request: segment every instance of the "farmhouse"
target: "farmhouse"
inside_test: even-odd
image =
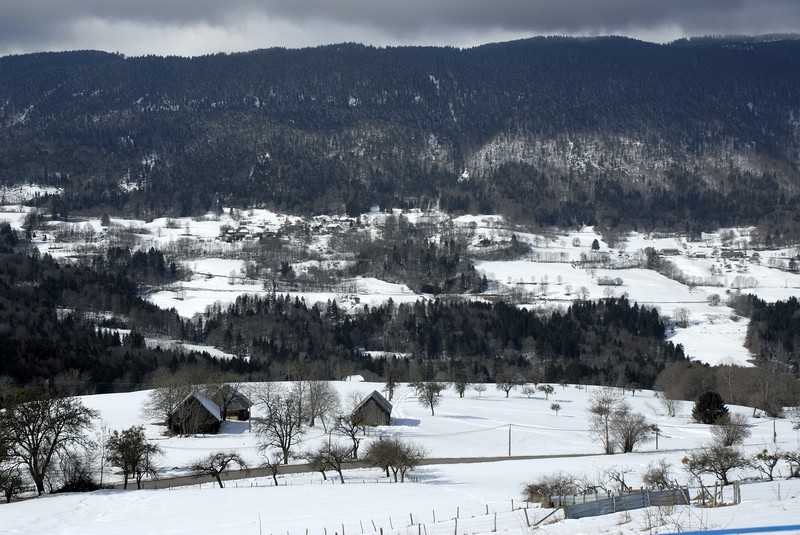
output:
[[[216,434],[219,430],[222,420],[221,411],[218,405],[201,392],[195,391],[182,400],[169,416],[168,425],[172,432],[180,434],[192,434],[201,433]]]
[[[353,411],[353,417],[368,426],[377,426],[390,425],[392,406],[379,392],[374,391],[358,404]]]

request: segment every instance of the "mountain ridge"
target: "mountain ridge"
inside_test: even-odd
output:
[[[759,41],[724,38],[656,45],[624,37],[541,37],[461,49],[446,47],[373,47],[348,43],[303,49],[274,48],[189,58],[149,56],[132,58],[97,51],[36,54],[0,57],[0,182],[31,181],[68,186],[63,203],[74,209],[108,206],[151,213],[200,211],[222,203],[262,204],[302,211],[359,211],[371,205],[414,205],[437,200],[452,210],[493,210],[544,223],[597,222],[615,224],[600,212],[624,211],[633,223],[673,224],[687,215],[703,223],[757,222],[775,212],[794,208],[800,186],[800,41],[792,39]],[[608,186],[636,197],[616,206],[597,192]],[[774,190],[774,199],[753,198],[741,183]],[[136,185],[122,192],[119,183]]]

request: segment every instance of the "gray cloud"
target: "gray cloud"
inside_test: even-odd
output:
[[[468,45],[500,38],[553,33],[585,34],[618,33],[653,39],[668,39],[684,35],[783,32],[800,28],[800,0],[142,0],[0,0],[0,52],[80,48],[100,48],[132,53],[150,52],[191,54],[222,50],[237,50],[279,45],[300,46],[345,40],[384,44],[414,43]]]

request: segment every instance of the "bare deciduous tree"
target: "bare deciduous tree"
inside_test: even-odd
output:
[[[217,482],[220,488],[224,488],[222,474],[234,465],[243,470],[247,470],[247,464],[238,453],[230,451],[225,452],[219,452],[211,453],[205,458],[195,462],[192,466],[192,470],[197,473],[212,476]]]
[[[262,451],[261,453],[265,460],[263,466],[269,470],[270,474],[273,479],[275,486],[278,486],[277,476],[283,461],[283,455],[280,451],[275,450],[271,451]],[[324,470],[322,470],[323,476],[325,476]]]
[[[56,454],[78,446],[90,446],[90,441],[87,437],[92,421],[97,415],[96,411],[85,407],[78,398],[57,398],[44,397],[23,402],[7,409],[0,417],[10,439],[12,455],[21,461],[28,469],[39,495],[45,491],[44,484],[53,459]]]
[[[751,430],[746,417],[740,414],[727,414],[717,420],[711,431],[714,438],[715,444],[724,447],[728,447],[742,444],[751,434]]]
[[[236,399],[243,393],[244,383],[235,380],[235,376],[231,374],[225,374],[218,378],[217,383],[209,393],[220,408],[222,419],[227,421],[229,408]]]
[[[683,328],[689,327],[688,326],[690,314],[688,309],[680,307],[674,310],[673,314],[673,318],[676,325]]]
[[[365,457],[373,465],[386,471],[387,478],[391,472],[395,482],[403,482],[407,473],[415,468],[426,457],[423,449],[417,445],[405,442],[395,438],[384,437],[370,444]]]
[[[133,476],[137,482],[137,488],[141,488],[141,481],[147,475],[153,478],[157,476],[154,458],[162,452],[157,445],[149,443],[146,439],[143,426],[135,426],[120,432],[115,430],[108,438],[106,442],[107,455],[109,464],[120,468],[123,475],[123,488],[127,490],[129,478]]]
[[[258,444],[261,451],[265,452],[272,448],[277,448],[281,450],[283,457],[283,464],[288,464],[292,449],[304,432],[301,415],[298,410],[299,402],[295,390],[289,391],[270,383],[268,383],[255,394],[256,402],[262,409],[265,416],[253,419],[253,426],[258,436]]]
[[[785,454],[779,450],[769,451],[765,449],[750,458],[749,464],[751,467],[759,472],[770,481],[773,481],[774,477],[774,471],[780,461],[785,459]]]
[[[651,439],[653,428],[647,421],[643,415],[632,412],[626,404],[620,404],[614,411],[610,420],[610,428],[614,443],[624,453],[632,452],[637,445]]]
[[[789,466],[789,470],[790,472],[789,477],[800,477],[800,451],[788,451],[783,453],[783,458]]]
[[[435,415],[435,407],[439,405],[441,401],[442,394],[446,389],[446,384],[435,382],[420,382],[413,385],[417,396],[421,404],[431,410],[431,415]]]
[[[476,392],[477,392],[479,397],[482,397],[482,394],[487,390],[487,386],[485,384],[481,383],[477,383],[477,384],[472,385],[472,389]]]
[[[353,459],[357,459],[360,443],[364,436],[366,431],[366,423],[361,413],[355,410],[360,401],[356,394],[351,400],[348,411],[342,413],[337,416],[335,425],[333,431],[337,434],[350,440],[352,446],[349,451]]]
[[[603,477],[605,481],[604,485],[611,489],[615,489],[618,493],[630,493],[632,489],[627,482],[627,476],[633,472],[633,470],[625,467],[612,467],[607,469],[603,473]]]
[[[601,442],[604,448],[606,454],[614,454],[614,442],[611,435],[611,421],[614,414],[618,409],[621,402],[621,399],[617,390],[609,387],[606,387],[599,390],[595,391],[592,397],[589,411],[592,416],[592,420],[591,424],[593,432]]]
[[[657,490],[664,490],[677,487],[679,482],[672,476],[672,472],[671,465],[663,458],[653,463],[649,464],[645,472],[642,476],[642,481],[645,486],[649,488],[653,488]]]
[[[505,397],[508,398],[512,390],[521,385],[524,384],[524,379],[517,373],[513,370],[504,367],[497,372],[496,377],[496,388],[505,393]]]
[[[545,394],[546,400],[549,400],[549,395],[553,394],[554,390],[554,386],[547,384],[542,384],[537,387],[537,389]]]
[[[396,374],[394,368],[391,368],[386,371],[386,381],[384,389],[386,391],[388,400],[392,401],[395,391],[397,387],[397,379]]]
[[[658,397],[665,412],[669,417],[675,417],[677,411],[678,401],[672,398],[665,393],[662,392]]]
[[[3,493],[6,503],[10,503],[14,496],[21,492],[24,488],[25,482],[23,474],[18,464],[0,464],[0,490]]]
[[[169,425],[171,417],[180,404],[192,391],[192,386],[188,384],[184,384],[169,382],[152,390],[145,405],[144,410],[145,416],[154,420],[165,423]]]
[[[319,451],[320,458],[323,464],[328,468],[335,471],[339,476],[341,484],[345,483],[343,475],[343,467],[354,458],[352,449],[347,445],[337,442],[332,443],[324,444]]]
[[[314,427],[318,418],[323,423],[323,428],[327,433],[327,421],[338,411],[340,402],[338,394],[328,381],[312,381],[308,383],[306,407],[306,413],[309,427]]]
[[[527,501],[542,503],[542,506],[549,507],[553,496],[568,496],[578,494],[578,479],[574,476],[569,474],[559,473],[543,477],[526,485],[524,489],[524,494]]]
[[[714,445],[692,453],[681,461],[688,472],[699,479],[699,475],[706,473],[715,475],[720,482],[724,485],[729,484],[729,473],[735,469],[747,466],[747,461],[738,450],[733,448]]]

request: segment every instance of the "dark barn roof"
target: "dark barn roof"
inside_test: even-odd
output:
[[[355,413],[362,409],[370,400],[374,400],[387,414],[390,414],[392,410],[392,404],[383,396],[377,391],[373,391],[370,395],[365,398],[357,405],[353,411]]]

